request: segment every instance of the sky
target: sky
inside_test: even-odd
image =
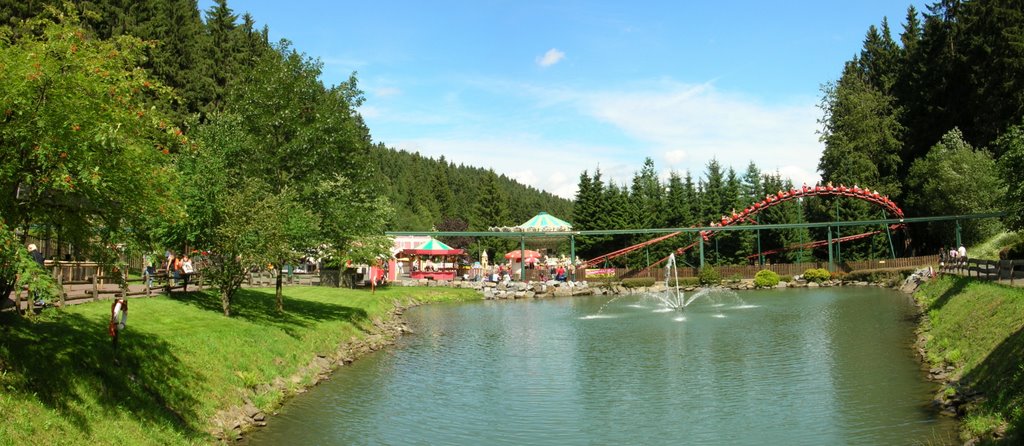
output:
[[[887,17],[895,39],[903,29],[908,5],[925,12],[927,3],[902,0],[862,0],[851,2],[788,0],[774,2],[730,0],[715,1],[449,0],[424,1],[228,0],[236,14],[251,13],[259,27],[268,26],[271,40],[288,39],[295,49],[323,63],[322,82],[334,85],[355,74],[366,101],[359,109],[375,142],[459,164],[488,168],[524,183],[566,198],[573,198],[581,173],[600,171],[604,180],[627,185],[649,156],[664,179],[673,171],[700,179],[711,159],[742,174],[751,162],[767,173],[779,173],[799,184],[818,181],[817,165],[824,145],[820,142],[822,86],[839,78],[844,63],[860,52],[867,29]],[[213,0],[199,0],[201,10],[210,9]]]

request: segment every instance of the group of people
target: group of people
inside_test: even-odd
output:
[[[540,277],[542,281],[550,277],[555,280],[561,282],[566,282],[568,277],[567,274],[567,270],[563,264],[557,264],[549,267],[548,272],[551,276],[547,276],[542,273]]]
[[[952,247],[947,251],[944,247],[940,249],[940,266],[951,265],[957,265],[961,264],[967,260],[967,253],[966,248],[961,244],[958,249]]]
[[[167,272],[169,286],[175,286],[182,285],[184,291],[187,291],[190,276],[195,272],[195,267],[191,258],[186,254],[178,256],[172,251],[165,252],[166,257],[160,268]],[[148,287],[152,287],[153,279],[157,275],[156,255],[152,254],[145,254],[143,260],[143,268],[142,273],[143,277],[146,281]]]
[[[497,283],[507,283],[511,281],[515,270],[512,266],[500,265],[495,265],[487,268],[481,268],[481,271],[472,275],[466,274],[462,277],[466,280],[472,280],[487,281]],[[539,274],[540,281],[547,281],[549,278],[557,281],[564,282],[568,281],[568,270],[564,264],[559,264],[551,266]]]

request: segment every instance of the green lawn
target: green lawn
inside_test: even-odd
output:
[[[936,364],[947,364],[956,366],[964,382],[983,392],[987,399],[967,414],[964,426],[971,435],[985,436],[995,429],[1007,428],[1006,443],[1012,444],[1024,437],[1024,290],[972,279],[952,276],[944,276],[938,280],[923,284],[916,296],[926,307],[930,323],[924,327],[930,361]]]
[[[374,319],[386,316],[395,303],[456,301],[480,299],[478,292],[460,289],[387,287],[376,292],[322,287],[290,287],[285,289],[285,314],[275,312],[273,289],[242,290],[234,301],[232,318],[223,317],[218,296],[199,293],[131,300],[128,321],[116,359],[106,330],[110,301],[73,306],[62,311],[48,310],[32,321],[8,313],[0,314],[0,412],[5,420],[0,425],[0,444],[201,444],[211,442],[209,422],[220,409],[241,404],[243,394],[263,409],[273,409],[286,395],[263,386],[278,377],[293,377],[318,354],[330,354],[351,337],[366,337]]]
[[[1021,243],[1024,234],[1017,232],[1008,232],[1004,231],[994,236],[983,242],[971,247],[968,251],[968,256],[972,258],[992,260],[999,259],[999,253],[1003,248]]]

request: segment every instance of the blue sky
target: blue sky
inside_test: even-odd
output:
[[[334,85],[355,71],[367,102],[360,109],[375,141],[435,158],[442,155],[456,163],[489,168],[546,191],[572,198],[581,172],[600,169],[604,178],[626,185],[648,156],[664,177],[672,170],[702,176],[710,158],[741,173],[752,160],[764,171],[781,173],[799,184],[818,180],[817,165],[823,146],[818,140],[821,85],[839,77],[843,63],[860,51],[867,28],[887,17],[897,40],[910,3],[922,12],[928,3],[896,0],[820,1],[513,1],[330,1],[228,0],[235,13],[251,12],[259,26],[269,25],[271,39],[289,38],[296,49],[323,62],[323,82]],[[200,0],[203,11],[213,5],[211,0]]]

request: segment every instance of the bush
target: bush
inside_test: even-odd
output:
[[[755,276],[754,281],[755,286],[759,288],[774,287],[780,282],[780,278],[778,274],[773,271],[769,270],[762,270],[757,272]]]
[[[729,276],[726,280],[727,283],[731,283],[736,284],[734,283],[739,283],[742,281],[742,277],[740,274],[736,273]]]
[[[714,285],[719,283],[720,281],[719,273],[712,267],[708,266],[700,269],[698,275],[698,280],[701,285]]]
[[[811,282],[821,283],[831,278],[831,274],[828,270],[821,268],[810,268],[805,271],[803,275],[804,280]]]
[[[794,281],[793,276],[789,275],[780,275],[779,277],[779,281],[782,282],[792,282]]]
[[[629,289],[636,288],[649,287],[655,284],[655,279],[650,277],[646,277],[642,278],[626,278],[622,280],[622,286]]]

